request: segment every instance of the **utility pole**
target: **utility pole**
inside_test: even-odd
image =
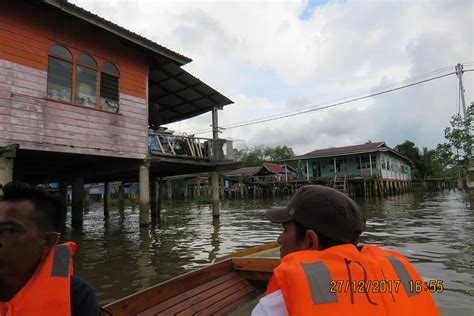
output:
[[[463,70],[463,64],[458,63],[455,67],[456,74],[459,80],[459,88],[460,98],[462,103],[464,120],[467,121],[467,112],[465,102],[464,89],[462,80]],[[471,152],[465,152],[469,160],[469,164],[466,176],[466,185],[470,192],[474,187],[474,181],[470,181],[472,178],[474,170],[474,164],[472,160],[473,153],[471,148]],[[463,185],[459,169],[458,178],[458,187],[462,189]],[[468,128],[470,127],[465,127]]]
[[[219,199],[219,175],[217,171],[212,171],[212,189],[213,213],[213,217],[219,217],[220,210]],[[212,111],[212,120],[213,142],[213,147],[212,145],[213,151],[214,159],[217,159],[218,143],[218,108],[214,107]]]
[[[463,85],[462,79],[463,71],[463,65],[459,63],[458,63],[455,67],[456,74],[459,80],[459,85],[461,100],[463,108],[463,111],[464,119],[466,119],[466,109],[464,93],[465,91]]]

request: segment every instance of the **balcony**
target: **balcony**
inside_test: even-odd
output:
[[[164,131],[160,130],[156,131],[149,129],[148,138],[148,146],[151,155],[162,156],[186,158],[210,161],[229,161],[233,160],[233,143],[231,140],[221,139],[214,140],[214,139],[195,137],[192,135],[177,135],[171,132]]]

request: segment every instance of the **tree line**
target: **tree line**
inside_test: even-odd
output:
[[[412,169],[412,174],[415,179],[422,179],[442,177],[445,178],[465,177],[472,157],[474,124],[474,101],[467,107],[465,119],[459,114],[452,116],[449,127],[444,129],[445,142],[438,144],[436,148],[431,150],[425,147],[421,150],[412,142],[408,140],[401,144],[394,146],[396,150],[408,158],[413,162]]]

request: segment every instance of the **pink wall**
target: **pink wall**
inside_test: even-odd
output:
[[[19,144],[21,149],[28,149],[122,157],[144,159],[148,151],[147,138],[148,113],[146,99],[120,93],[120,114],[109,113],[58,102],[46,100],[47,73],[45,71],[0,59],[0,146],[11,144]]]

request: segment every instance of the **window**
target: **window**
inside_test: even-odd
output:
[[[48,69],[47,92],[48,98],[64,101],[71,102],[72,92],[72,54],[65,47],[58,45],[54,45],[49,48],[48,55]]]
[[[84,54],[80,54],[77,59],[76,72],[76,104],[83,105],[95,107],[97,103],[97,64],[93,58],[89,56]]]
[[[119,84],[119,73],[117,68],[111,63],[107,62],[102,65],[101,70],[100,97],[101,95],[101,107],[106,111],[114,112],[118,112],[119,104],[118,106],[119,94],[118,86]]]
[[[119,107],[119,69],[113,64],[107,61],[101,65],[100,69],[95,59],[91,56],[84,53],[79,53],[74,61],[73,55],[68,49],[60,45],[53,45],[49,48],[48,55],[48,88],[47,94],[48,98],[63,101],[70,102],[74,104],[95,108],[110,112],[118,113]]]
[[[371,169],[370,164],[371,166],[372,164],[372,169],[376,169],[376,157],[362,156],[364,157],[361,157],[359,162],[357,166],[357,169]]]
[[[341,167],[342,159],[337,159],[335,164],[336,168],[336,172],[339,171],[341,171]],[[334,172],[334,161],[335,160],[331,161],[331,164],[329,168],[329,171]]]

